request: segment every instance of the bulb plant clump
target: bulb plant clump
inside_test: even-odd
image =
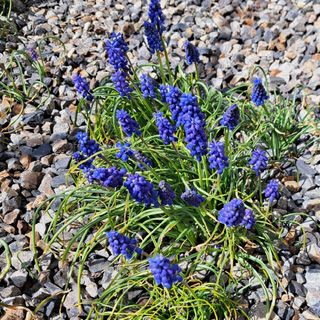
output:
[[[258,283],[265,289],[269,282],[273,296],[266,298],[266,317],[272,313],[275,299],[276,283],[273,276],[277,271],[279,261],[274,243],[280,240],[281,221],[272,215],[272,209],[283,190],[275,166],[288,158],[290,146],[299,138],[295,109],[284,110],[283,101],[267,91],[261,78],[255,78],[253,83],[228,91],[220,92],[200,81],[201,50],[188,40],[184,43],[185,65],[172,70],[167,46],[165,19],[159,0],[151,0],[144,28],[145,42],[152,56],[152,63],[133,65],[129,59],[130,41],[120,33],[112,33],[105,42],[106,56],[113,69],[112,76],[93,89],[89,87],[89,81],[76,74],[73,80],[87,120],[86,132],[80,129],[76,136],[77,148],[71,173],[78,182],[77,188],[63,198],[57,219],[61,222],[53,223],[46,239],[51,247],[63,234],[64,230],[73,227],[75,220],[79,223],[77,232],[64,249],[63,262],[71,253],[73,264],[80,260],[79,279],[91,254],[99,247],[109,247],[113,260],[112,265],[118,272],[116,277],[101,289],[101,294],[92,304],[87,319],[234,319],[246,312],[241,306],[242,292],[238,285],[243,279],[233,273],[235,267],[258,279]],[[195,64],[194,74],[184,74],[183,67]],[[80,309],[86,301],[81,294],[81,280],[78,281]],[[140,291],[138,298],[131,294],[135,289]],[[286,120],[286,128],[279,121],[283,116]],[[267,261],[261,258],[264,251]],[[76,252],[70,253],[75,246]]]

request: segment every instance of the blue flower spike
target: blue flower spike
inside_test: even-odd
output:
[[[167,289],[171,289],[173,284],[177,283],[178,282],[182,282],[183,278],[179,274],[181,271],[181,269],[177,264],[171,263],[169,259],[161,255],[158,255],[153,258],[149,258],[149,266],[150,270],[153,275],[157,285],[161,285]]]
[[[265,101],[269,99],[269,98],[260,78],[256,78],[253,82],[252,97],[252,102],[258,107],[263,105]]]

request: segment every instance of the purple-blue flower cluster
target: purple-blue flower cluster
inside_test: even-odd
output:
[[[83,78],[82,78],[80,74],[75,74],[72,79],[75,87],[79,95],[80,95],[88,101],[92,101],[93,100],[93,96],[91,91],[89,87],[89,83]]]
[[[271,204],[275,199],[279,198],[280,195],[279,190],[279,181],[275,179],[271,179],[273,180],[270,180],[265,189],[264,194],[265,198],[270,200],[269,201]]]
[[[161,255],[158,255],[153,258],[149,258],[149,264],[150,270],[153,275],[157,285],[162,285],[166,288],[170,289],[174,283],[182,281],[182,277],[178,274],[181,272],[181,268],[176,264],[171,263],[169,259]]]
[[[222,120],[221,118],[220,123],[221,125],[229,128],[229,130],[233,130],[238,124],[239,123],[240,113],[237,105],[235,104],[231,106],[227,109],[227,110],[223,115]]]
[[[268,100],[269,98],[260,78],[256,78],[255,80],[254,78],[254,83],[252,91],[252,101],[257,107],[263,105],[265,100]]]
[[[73,155],[73,157],[77,163],[78,163],[87,159],[87,160],[78,167],[82,170],[87,171],[92,168],[94,168],[92,164],[94,159],[93,155],[100,151],[100,147],[96,141],[92,139],[90,139],[87,133],[79,131],[76,135],[76,138],[79,145],[79,151],[75,152]],[[89,159],[87,158],[92,157]]]
[[[162,11],[159,0],[151,0],[149,6],[148,15],[150,20],[153,25],[157,26],[158,29],[160,34],[161,35],[165,29],[164,25],[165,19],[165,18]]]
[[[176,87],[168,85],[160,85],[160,92],[163,103],[164,102],[168,104],[172,116],[172,120],[176,122],[177,122],[180,116],[182,108],[181,108],[180,104],[180,100],[182,93],[180,89]]]
[[[153,184],[148,181],[142,176],[141,176],[137,173],[133,174],[129,174],[124,184],[124,185],[129,191],[133,199],[140,203],[144,203],[147,206],[154,205],[157,207],[159,204],[157,199],[158,195],[158,194],[154,189]]]
[[[123,143],[118,142],[116,145],[116,147],[120,149],[118,153],[117,152],[116,157],[120,159],[125,162],[127,162],[129,158],[133,157],[134,153],[132,149],[129,147],[131,146],[130,144],[126,142],[122,144]]]
[[[28,52],[30,56],[33,61],[37,61],[39,57],[36,51],[33,47],[30,47],[28,50]]]
[[[199,207],[201,203],[205,201],[205,198],[199,194],[194,190],[188,189],[190,190],[186,190],[181,196],[181,199],[187,203],[188,205],[196,207]]]
[[[245,214],[241,223],[239,224],[244,227],[249,230],[255,225],[256,221],[252,210],[248,209],[245,209]]]
[[[184,47],[186,54],[186,59],[188,64],[190,65],[193,63],[199,63],[200,61],[199,56],[199,52],[197,48],[191,43],[189,41],[185,41],[184,46]]]
[[[161,205],[172,205],[175,198],[175,193],[171,187],[168,183],[162,180],[162,181],[159,182],[158,188],[158,192],[160,200]]]
[[[140,136],[141,134],[140,128],[138,123],[133,119],[130,116],[126,111],[122,109],[123,110],[117,110],[116,116],[120,125],[121,125],[123,131],[127,136],[131,137],[134,133]]]
[[[195,157],[199,162],[201,159],[201,157],[207,153],[207,138],[205,132],[205,126],[204,115],[199,107],[197,102],[197,98],[191,94],[184,93],[181,95],[180,102],[181,112],[177,122],[178,127],[181,123],[184,127],[186,147],[190,150],[191,157]]]
[[[128,46],[124,39],[123,35],[121,33],[117,33],[113,32],[108,40],[106,40],[105,45],[109,60],[109,63],[114,67],[115,71],[122,70],[128,70],[128,62],[126,56],[126,54],[128,50]]]
[[[137,240],[135,239],[131,239],[128,237],[122,234],[112,230],[106,233],[109,243],[110,246],[114,255],[120,255],[120,254],[124,255],[127,259],[131,259],[134,253],[135,252],[141,255],[142,251],[137,245]]]
[[[167,118],[165,118],[162,112],[153,113],[156,120],[156,124],[158,128],[159,132],[159,135],[161,139],[166,145],[172,142],[174,142],[178,140],[174,135],[176,131],[175,126],[173,126]]]
[[[147,75],[148,74],[142,74],[140,77],[141,87],[141,91],[143,95],[144,98],[148,98],[148,97],[152,98],[156,98],[156,92],[157,84],[155,80]]]
[[[257,176],[264,171],[267,167],[267,165],[268,159],[266,155],[266,151],[263,150],[259,148],[257,148],[252,152],[252,156],[249,162],[249,163],[252,167],[252,168],[256,173]]]
[[[224,148],[224,144],[221,142],[212,141],[209,146],[210,148],[208,162],[209,160],[209,165],[211,169],[216,169],[218,173],[218,174],[222,174],[224,168],[228,167],[228,159],[226,155],[225,154]]]
[[[146,156],[140,151],[135,151],[137,150],[133,151],[133,159],[137,161],[138,162],[138,166],[142,171],[145,170],[146,170],[145,165],[147,165],[149,167],[153,167],[153,162]]]
[[[130,86],[128,81],[127,80],[127,73],[121,70],[119,70],[117,71],[111,75],[111,79],[114,84],[116,90],[117,90],[121,97],[125,97],[130,98],[130,94],[133,90]]]
[[[147,21],[145,21],[144,24],[145,33],[150,51],[152,55],[154,53],[157,51],[161,51],[160,52],[164,51],[163,44],[162,46],[161,36],[156,25]]]
[[[95,168],[90,174],[90,178],[94,181],[95,181],[99,182],[102,186],[107,187],[116,188],[120,188],[123,184],[123,178],[127,171],[123,168],[119,170],[115,167],[111,167],[109,168]]]
[[[250,230],[255,223],[255,221],[252,210],[247,209],[246,210],[242,200],[240,199],[233,199],[228,204],[227,202],[219,212],[218,217],[219,222],[224,224],[228,227],[235,227],[240,225],[245,227]]]

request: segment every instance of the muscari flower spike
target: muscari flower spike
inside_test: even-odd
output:
[[[187,147],[190,151],[191,156],[196,157],[197,160],[200,161],[202,156],[207,153],[207,138],[205,132],[205,118],[197,102],[197,98],[191,94],[185,93],[181,94],[180,102],[181,112],[179,116],[177,121],[177,125],[183,125],[185,133],[185,142],[187,143]]]
[[[137,150],[133,151],[133,159],[138,162],[138,166],[142,171],[146,170],[145,164],[146,165],[149,167],[153,167],[153,162],[146,156],[140,151],[135,151]]]
[[[265,100],[269,99],[269,98],[260,78],[256,78],[255,80],[254,78],[254,83],[252,91],[252,101],[257,107],[263,105]]]
[[[111,79],[114,84],[116,90],[117,90],[121,97],[126,97],[130,99],[130,94],[133,90],[134,89],[130,88],[129,82],[127,80],[127,76],[126,72],[122,71],[123,70],[119,70],[117,71],[111,75]]]
[[[223,206],[223,208],[219,211],[218,218],[219,222],[224,224],[228,227],[236,226],[240,225],[243,221],[245,214],[246,214],[244,205],[242,200],[240,199],[233,199],[228,203]]]
[[[209,167],[212,169],[216,169],[218,173],[218,174],[222,174],[223,170],[227,167],[228,167],[228,159],[226,155],[225,156],[224,145],[222,142],[211,141],[213,142],[208,146],[210,146],[209,157],[208,159],[209,163]]]
[[[245,214],[241,223],[239,224],[244,227],[249,230],[250,229],[255,225],[256,221],[252,210],[248,209],[245,209]]]
[[[95,168],[90,175],[91,179],[95,181],[98,181],[102,186],[107,187],[116,188],[120,188],[123,184],[123,178],[127,171],[123,168],[119,170],[115,167],[111,167],[109,168]]]
[[[92,158],[89,159],[78,167],[82,170],[87,171],[93,167],[92,162],[93,164],[94,157],[91,157],[95,154],[101,150],[99,144],[94,140],[89,138],[88,133],[79,131],[76,135],[76,138],[79,145],[79,151],[75,152],[73,155],[73,157],[77,163],[78,163],[85,160],[90,157]]]
[[[161,97],[163,102],[167,103],[171,112],[173,121],[177,122],[181,114],[182,109],[180,105],[180,100],[182,93],[180,89],[176,87],[168,85],[160,85],[160,91]]]
[[[170,289],[174,283],[180,282],[184,279],[178,274],[181,272],[181,268],[176,264],[171,263],[169,259],[161,255],[158,255],[153,258],[149,258],[149,266],[150,270],[153,275],[157,285],[162,285],[166,288]]]
[[[116,256],[121,254],[125,256],[128,260],[132,258],[132,257],[134,253],[135,252],[141,255],[142,251],[137,245],[137,239],[131,239],[128,237],[122,234],[112,230],[113,231],[106,232],[107,237],[111,248],[114,256],[115,254]]]
[[[144,203],[147,206],[153,205],[157,207],[159,206],[158,199],[157,201],[158,194],[154,189],[153,185],[142,176],[141,176],[137,173],[133,174],[129,174],[126,181],[125,180],[124,186],[127,188],[131,195],[133,199],[140,203]]]
[[[144,98],[148,98],[148,97],[152,98],[156,98],[156,92],[155,90],[157,86],[157,84],[155,80],[147,75],[148,74],[142,74],[140,78],[141,86],[141,90]]]
[[[225,113],[224,113],[220,122],[221,125],[229,128],[229,130],[232,130],[238,125],[240,117],[240,113],[237,105],[235,104],[231,106],[230,106]]]
[[[266,151],[263,150],[259,148],[258,148],[253,151],[252,156],[249,162],[249,163],[252,167],[252,168],[256,173],[257,176],[264,171],[267,167],[267,165],[268,159],[266,155]]]
[[[28,52],[30,56],[33,61],[37,61],[39,58],[39,57],[35,49],[36,48],[30,47],[28,50]]]
[[[130,144],[126,142],[122,144],[123,143],[119,142],[116,145],[116,147],[120,149],[119,151],[116,155],[117,158],[123,160],[121,161],[127,162],[129,158],[133,157],[134,153],[132,149],[129,147],[131,146]]]
[[[147,21],[144,22],[145,33],[150,51],[152,55],[154,53],[157,51],[164,51],[163,44],[162,46],[161,38],[156,25]]]
[[[174,135],[176,131],[175,126],[173,126],[167,118],[165,118],[162,112],[153,113],[156,120],[156,124],[158,128],[159,132],[159,135],[161,139],[166,145],[172,142],[174,142],[178,140]]]
[[[175,194],[173,190],[170,185],[166,182],[162,180],[162,181],[159,182],[158,189],[159,196],[161,204],[162,205],[173,205],[173,202],[175,198]]]
[[[205,198],[199,194],[194,190],[186,190],[183,194],[182,192],[181,199],[191,206],[198,207],[199,207],[201,203],[205,201]]]
[[[199,56],[199,52],[197,48],[191,43],[189,41],[185,41],[184,46],[184,47],[186,54],[186,59],[188,64],[190,65],[193,63],[199,63],[200,61]]]
[[[82,78],[80,74],[75,74],[72,79],[75,87],[79,95],[80,95],[88,101],[92,101],[93,100],[93,96],[91,91],[89,87],[89,83],[83,78]]]
[[[123,110],[117,110],[116,116],[120,125],[121,125],[123,131],[127,136],[131,137],[134,133],[140,136],[141,135],[141,131],[139,129],[139,124],[133,119],[130,116],[126,111],[122,109]]]
[[[273,180],[270,180],[266,187],[264,191],[264,195],[266,199],[269,199],[269,202],[272,203],[275,199],[279,198],[280,195],[279,190],[279,181],[275,179],[271,179]]]
[[[105,47],[108,55],[109,63],[114,67],[115,71],[121,70],[128,70],[128,61],[126,57],[126,54],[128,50],[128,46],[124,39],[123,35],[120,33],[118,33],[112,32],[109,39],[105,41]]]
[[[160,35],[162,34],[165,29],[164,22],[165,22],[165,18],[163,14],[159,0],[150,0],[149,8],[148,13],[149,18],[152,24],[156,25],[159,31]]]

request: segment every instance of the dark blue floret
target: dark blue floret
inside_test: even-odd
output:
[[[150,3],[148,13],[149,18],[152,24],[156,25],[158,29],[160,34],[162,34],[165,29],[164,25],[165,19],[165,18],[162,11],[159,0],[151,0]]]
[[[88,160],[83,163],[78,167],[82,170],[87,171],[93,168],[92,164],[94,159],[92,156],[101,150],[100,147],[96,141],[92,139],[90,139],[87,133],[79,131],[76,135],[76,138],[79,145],[79,151],[75,152],[73,155],[73,157],[77,163],[81,162],[87,159]]]
[[[117,152],[116,157],[120,159],[125,162],[127,162],[129,158],[133,156],[134,152],[133,151],[130,147],[131,145],[128,143],[127,142],[123,144],[119,142],[116,145],[116,147],[120,149],[118,153]]]
[[[181,199],[187,203],[188,205],[196,207],[199,207],[201,203],[205,201],[205,198],[203,197],[194,190],[187,190],[181,195]]]
[[[140,203],[144,203],[147,206],[153,205],[158,206],[159,204],[157,199],[158,195],[158,193],[154,190],[153,185],[142,176],[138,175],[140,174],[134,173],[136,174],[129,174],[126,181],[124,185],[129,191],[133,199]]]
[[[107,187],[116,188],[120,188],[123,184],[123,178],[127,171],[123,168],[119,170],[115,167],[111,167],[109,168],[96,168],[92,171],[91,176],[91,178],[95,181],[99,182],[102,186]]]
[[[106,233],[109,243],[110,246],[114,255],[120,255],[120,254],[124,255],[127,259],[131,259],[133,255],[134,251],[135,252],[141,255],[142,251],[137,245],[137,240],[135,239],[131,239],[128,237],[115,231],[111,231]]]
[[[164,117],[162,112],[153,113],[156,120],[156,124],[158,128],[160,137],[166,145],[172,142],[178,141],[177,140],[177,139],[174,135],[176,131],[175,127],[172,125],[168,119]]]
[[[146,156],[140,151],[135,151],[137,150],[133,151],[133,159],[137,161],[138,165],[138,166],[142,171],[147,169],[146,168],[145,165],[147,165],[149,167],[153,167],[153,162]]]
[[[165,257],[161,255],[158,255],[153,258],[149,258],[149,266],[150,270],[153,275],[157,285],[162,285],[166,288],[170,289],[174,283],[179,282],[183,280],[181,276],[179,274],[181,271],[180,267],[176,264],[171,263],[170,260]]]
[[[262,80],[258,78],[256,78],[255,80],[254,78],[254,83],[252,91],[252,102],[257,106],[261,106],[263,105],[265,100],[269,99],[269,98],[265,89],[262,83]]]
[[[144,98],[150,97],[151,98],[156,98],[156,93],[155,88],[156,90],[157,85],[156,81],[150,77],[146,74],[142,74],[140,78],[141,84],[141,90]]]
[[[160,85],[160,91],[161,97],[163,102],[167,103],[171,112],[173,121],[177,122],[180,116],[182,108],[180,105],[180,100],[182,93],[180,89],[176,87],[168,85]]]
[[[121,97],[125,97],[130,98],[130,93],[133,91],[131,87],[130,89],[129,83],[127,80],[127,74],[123,71],[119,70],[117,71],[111,75],[111,79],[114,84],[116,90],[117,90]]]
[[[162,46],[161,38],[156,25],[147,21],[144,22],[145,33],[150,51],[152,55],[154,53],[157,51],[164,51],[163,44]]]
[[[128,62],[126,56],[126,54],[128,50],[128,46],[124,39],[123,35],[121,33],[117,33],[113,32],[110,36],[109,40],[106,40],[105,44],[107,53],[108,54],[109,62],[114,68],[116,71],[121,69],[124,70],[128,70]]]
[[[218,173],[218,174],[222,174],[224,168],[228,167],[228,159],[224,151],[224,143],[220,142],[213,141],[210,145],[209,157],[208,162],[209,160],[209,165],[211,169],[216,169]]]
[[[264,194],[266,199],[269,199],[269,202],[272,203],[275,199],[279,198],[280,195],[279,190],[279,181],[275,179],[271,180],[270,181],[267,185],[265,189]]]
[[[126,111],[122,109],[117,111],[116,116],[120,125],[121,126],[124,133],[128,136],[132,136],[134,133],[138,135],[141,135],[141,131],[139,129],[139,124],[133,119],[132,119]]]
[[[252,168],[256,173],[257,176],[264,171],[267,167],[267,165],[268,159],[266,155],[266,151],[262,150],[259,148],[258,148],[252,152],[252,157],[249,162],[249,163],[252,167]]]
[[[200,61],[199,56],[199,52],[197,48],[191,43],[189,41],[185,41],[184,46],[184,47],[186,54],[186,59],[188,64],[190,65],[193,63],[199,63]]]
[[[236,226],[240,225],[243,221],[245,214],[245,208],[242,200],[240,199],[233,199],[228,203],[224,205],[224,206],[219,212],[218,218],[219,222],[224,224],[228,227]]]
[[[170,185],[166,182],[162,180],[162,181],[159,182],[158,191],[161,204],[162,205],[172,205],[175,198],[175,194],[173,190]]]
[[[91,90],[90,92],[89,84],[85,79],[80,76],[80,74],[75,74],[72,79],[75,87],[79,95],[80,95],[88,101],[92,101],[93,100],[93,96]]]
[[[250,229],[255,225],[256,221],[253,213],[252,210],[248,209],[246,209],[245,212],[245,214],[241,223],[239,224],[244,227],[249,230]]]
[[[232,130],[237,126],[239,122],[240,114],[238,107],[235,103],[234,105],[230,106],[227,110],[223,115],[222,119],[220,120],[220,124],[227,127],[231,130]]]

